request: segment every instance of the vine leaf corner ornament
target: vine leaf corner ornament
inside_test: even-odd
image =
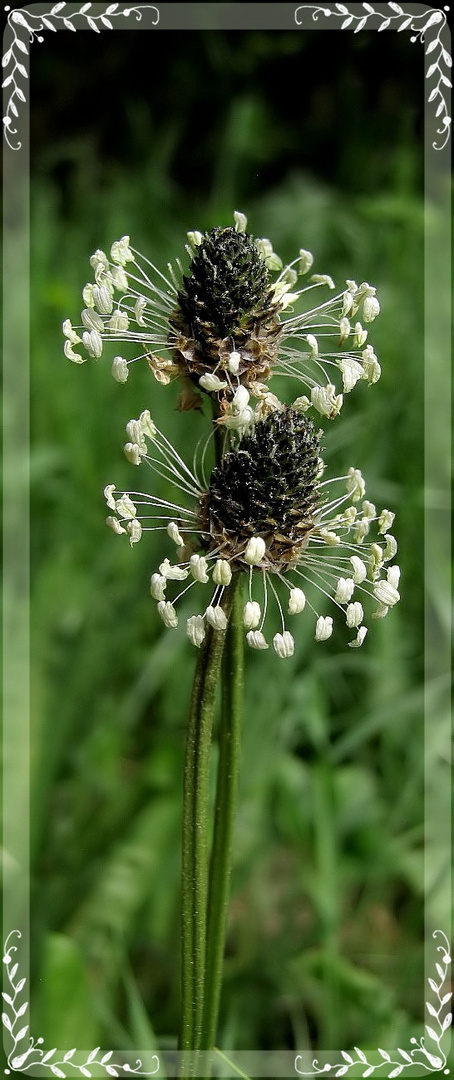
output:
[[[26,984],[26,978],[17,978],[19,965],[13,954],[17,953],[17,946],[13,941],[22,937],[19,930],[12,930],[6,939],[4,946],[3,963],[6,969],[8,982],[8,992],[2,992],[4,1008],[2,1015],[2,1024],[9,1033],[13,1045],[8,1055],[7,1061],[9,1068],[3,1071],[19,1071],[23,1073],[36,1066],[48,1068],[55,1077],[67,1078],[66,1064],[71,1070],[70,1076],[78,1075],[89,1078],[94,1074],[90,1070],[96,1068],[96,1076],[100,1075],[100,1068],[105,1070],[106,1076],[117,1077],[125,1075],[144,1077],[154,1076],[160,1070],[160,1062],[157,1054],[151,1055],[155,1065],[151,1072],[143,1072],[141,1059],[136,1059],[136,1067],[113,1060],[113,1051],[102,1052],[99,1046],[85,1056],[73,1048],[61,1056],[56,1047],[46,1051],[43,1047],[43,1038],[33,1039],[29,1034],[29,1024],[25,1022],[29,1005],[28,1000],[19,1005],[21,996]],[[85,1057],[83,1061],[75,1061],[74,1055]]]
[[[442,930],[435,930],[431,936],[435,939],[442,938],[442,943],[437,945],[437,952],[441,954],[440,960],[434,963],[439,982],[433,978],[428,979],[429,986],[434,996],[434,1002],[426,1001],[426,1006],[431,1022],[425,1025],[425,1030],[434,1048],[429,1051],[425,1046],[426,1036],[412,1037],[409,1041],[414,1048],[409,1051],[399,1048],[391,1053],[380,1048],[374,1053],[367,1053],[355,1046],[352,1052],[340,1051],[341,1060],[334,1064],[319,1065],[317,1058],[312,1061],[312,1072],[303,1071],[301,1054],[296,1056],[294,1065],[297,1075],[306,1077],[320,1075],[339,1077],[347,1075],[351,1067],[363,1066],[362,1077],[372,1076],[394,1078],[411,1066],[420,1068],[423,1075],[444,1070],[447,1063],[447,1057],[442,1045],[442,1040],[452,1023],[452,1013],[445,1011],[453,993],[445,988],[446,978],[450,969],[451,959],[448,939]]]
[[[312,22],[317,22],[320,15],[342,19],[340,30],[352,29],[353,33],[358,33],[366,27],[370,29],[375,28],[380,32],[390,28],[400,32],[410,29],[412,33],[410,38],[411,44],[419,41],[425,46],[425,55],[431,58],[426,73],[426,79],[434,82],[428,97],[428,103],[436,105],[435,116],[440,125],[436,130],[440,140],[432,143],[433,149],[442,150],[447,144],[450,137],[452,119],[448,111],[447,98],[452,85],[449,73],[452,67],[452,57],[443,43],[441,35],[446,25],[448,6],[443,9],[430,8],[418,14],[406,12],[399,4],[391,1],[386,5],[381,5],[381,9],[388,8],[388,14],[382,10],[378,11],[368,2],[353,5],[354,12],[345,3],[336,3],[329,5],[304,4],[297,7],[294,14],[296,25],[302,26],[306,11],[312,12]]]
[[[42,33],[46,29],[55,32],[62,28],[76,32],[79,24],[98,33],[103,29],[115,29],[112,20],[121,16],[127,19],[132,15],[138,23],[142,18],[142,11],[148,10],[153,12],[152,26],[159,24],[160,10],[153,4],[143,4],[125,7],[116,2],[107,5],[101,13],[95,13],[90,2],[83,3],[78,10],[68,12],[66,0],[58,0],[46,14],[37,15],[24,8],[10,10],[7,17],[7,22],[14,38],[1,59],[5,74],[1,87],[10,92],[3,121],[5,138],[11,150],[19,150],[22,145],[18,138],[18,131],[15,125],[19,117],[19,103],[26,103],[26,98],[20,82],[29,78],[24,58],[29,56],[29,45],[36,40],[41,44],[44,40]]]
[[[347,1075],[351,1067],[363,1066],[361,1075],[393,1078],[399,1076],[408,1066],[419,1067],[424,1075],[446,1069],[447,1057],[442,1045],[444,1037],[452,1023],[452,1013],[446,1010],[453,993],[445,986],[451,962],[448,939],[442,930],[434,930],[432,937],[441,941],[436,947],[440,956],[435,965],[437,977],[427,979],[433,996],[432,1001],[425,1001],[431,1023],[424,1026],[433,1049],[427,1050],[425,1043],[426,1036],[412,1037],[410,1042],[414,1048],[410,1051],[400,1048],[391,1053],[380,1048],[367,1054],[356,1046],[351,1052],[339,1051],[341,1060],[334,1064],[319,1065],[317,1058],[312,1061],[312,1072],[303,1071],[302,1055],[296,1055],[294,1065],[296,1074],[305,1077],[323,1074],[338,1077]],[[18,978],[19,964],[15,956],[17,952],[16,940],[21,938],[21,932],[13,929],[5,940],[3,960],[6,972],[8,990],[2,993],[4,1008],[2,1022],[11,1039],[12,1047],[8,1055],[8,1070],[24,1072],[36,1066],[49,1068],[54,1076],[64,1078],[68,1076],[66,1065],[81,1076],[92,1077],[91,1068],[103,1068],[108,1076],[118,1077],[124,1074],[143,1077],[155,1076],[161,1065],[157,1054],[151,1059],[156,1063],[151,1072],[143,1072],[141,1059],[136,1059],[136,1068],[113,1061],[113,1051],[102,1052],[98,1046],[79,1062],[73,1055],[81,1056],[75,1047],[60,1056],[56,1047],[45,1051],[42,1037],[35,1040],[30,1035],[27,1020],[28,1001],[20,1001],[26,985],[26,978]]]

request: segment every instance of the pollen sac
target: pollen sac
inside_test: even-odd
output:
[[[204,235],[195,250],[187,275],[183,276],[183,288],[178,293],[178,307],[171,319],[169,341],[174,347],[174,358],[185,374],[194,377],[206,376],[216,367],[218,377],[224,369],[232,373],[232,355],[235,375],[244,382],[266,378],[277,355],[277,340],[282,330],[276,314],[279,306],[274,296],[266,261],[252,236],[233,227],[217,227]],[[205,380],[201,387],[210,392],[214,390]],[[221,385],[216,392],[226,389]],[[229,398],[228,390],[224,397]]]
[[[320,433],[316,432],[312,421],[296,410],[288,408],[283,411],[275,411],[256,425],[252,433],[244,436],[237,449],[226,454],[220,465],[212,473],[208,492],[201,504],[202,525],[221,548],[238,562],[247,564],[251,537],[262,538],[265,548],[261,565],[270,570],[280,570],[297,561],[311,531],[318,502],[317,481],[320,466],[319,455]]]

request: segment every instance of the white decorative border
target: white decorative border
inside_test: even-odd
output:
[[[2,59],[2,66],[6,71],[6,76],[3,81],[2,88],[12,87],[3,121],[5,138],[11,150],[19,150],[23,144],[18,140],[15,145],[12,139],[18,135],[17,128],[12,126],[19,114],[17,102],[26,102],[26,97],[18,82],[19,77],[28,80],[28,74],[25,64],[19,60],[19,55],[28,56],[29,50],[23,38],[28,38],[31,45],[35,39],[41,44],[44,40],[40,32],[47,29],[55,32],[63,27],[76,32],[77,28],[72,21],[79,16],[84,19],[87,26],[98,33],[103,29],[113,29],[111,18],[134,15],[139,23],[142,18],[141,11],[147,9],[155,12],[154,27],[158,24],[160,16],[159,9],[154,5],[146,4],[120,9],[118,3],[109,3],[101,14],[88,13],[93,5],[89,2],[84,3],[78,11],[64,14],[67,3],[59,0],[47,14],[35,15],[24,8],[9,11],[7,22],[13,33],[13,40]]]
[[[55,1047],[48,1051],[41,1047],[43,1038],[34,1039],[28,1035],[29,1027],[28,1022],[15,1031],[19,1022],[26,1018],[29,1002],[25,1001],[19,1005],[20,996],[25,989],[26,978],[18,978],[19,964],[12,955],[17,952],[17,945],[10,940],[22,936],[19,930],[12,930],[5,941],[3,959],[11,992],[2,992],[6,1008],[2,1015],[2,1024],[10,1034],[13,1045],[7,1057],[8,1070],[25,1071],[36,1065],[48,1067],[55,1076],[63,1079],[68,1075],[61,1066],[68,1066],[85,1077],[92,1077],[89,1067],[100,1066],[105,1069],[107,1075],[117,1077],[121,1072],[136,1076],[151,1076],[156,1074],[161,1066],[158,1055],[154,1054],[152,1060],[156,1060],[156,1068],[151,1072],[143,1072],[141,1059],[136,1059],[136,1068],[113,1061],[113,1051],[104,1052],[98,1059],[101,1047],[95,1047],[80,1064],[73,1059],[78,1052],[76,1048],[67,1051],[59,1061],[54,1058],[59,1052]],[[392,1079],[410,1066],[421,1066],[427,1073],[438,1072],[446,1066],[447,1058],[441,1042],[452,1023],[452,1012],[443,1012],[452,995],[451,991],[442,994],[451,961],[448,939],[442,930],[434,930],[432,937],[442,937],[442,944],[437,945],[437,951],[442,954],[441,961],[435,963],[439,982],[432,978],[427,979],[438,1007],[426,1000],[426,1009],[438,1026],[438,1033],[430,1024],[425,1025],[427,1034],[436,1046],[436,1053],[429,1052],[425,1046],[425,1037],[409,1039],[415,1048],[409,1052],[399,1047],[393,1054],[401,1057],[396,1061],[390,1053],[380,1048],[375,1053],[382,1059],[374,1064],[360,1048],[354,1047],[356,1058],[345,1051],[340,1051],[342,1061],[332,1064],[318,1065],[318,1058],[312,1061],[313,1072],[302,1071],[299,1065],[303,1059],[301,1054],[296,1055],[294,1065],[296,1073],[301,1076],[332,1075],[336,1077],[347,1075],[352,1066],[365,1065],[362,1077],[369,1077],[379,1070],[386,1069],[381,1075]],[[27,1039],[29,1046],[24,1050],[18,1045]]]
[[[424,45],[427,32],[438,26],[436,36],[429,35],[430,39],[425,50],[426,55],[431,55],[431,60],[426,73],[426,79],[437,80],[428,97],[428,103],[437,102],[435,116],[440,119],[442,126],[437,129],[437,134],[445,137],[438,144],[434,141],[432,145],[435,150],[443,149],[449,141],[451,128],[451,119],[446,101],[447,92],[453,86],[447,72],[452,66],[452,57],[441,41],[441,34],[446,24],[448,7],[443,10],[431,8],[415,15],[404,11],[400,5],[390,1],[387,5],[390,14],[376,11],[370,3],[354,4],[355,9],[362,7],[363,12],[359,14],[352,13],[345,3],[336,3],[330,7],[305,4],[295,9],[295,21],[298,26],[302,24],[301,16],[307,11],[312,11],[312,19],[315,23],[321,13],[328,18],[332,15],[343,20],[340,29],[353,29],[354,34],[360,32],[374,16],[379,19],[378,32],[391,28],[400,32],[408,29],[412,30],[411,43],[419,41]]]
[[[436,115],[443,116],[443,125],[437,133],[445,136],[441,146],[431,145],[440,150],[447,144],[450,134],[450,121],[442,87],[452,85],[444,72],[451,64],[451,57],[440,40],[447,18],[441,9],[427,9],[420,15],[408,15],[396,3],[388,3],[389,18],[368,4],[362,4],[365,14],[351,14],[345,3],[328,6],[303,5],[295,9],[295,23],[301,26],[300,13],[309,10],[315,23],[320,14],[342,18],[342,23],[336,22],[337,29],[351,29],[357,34],[372,16],[381,21],[378,31],[391,27],[400,32],[411,26],[414,35],[411,40],[424,42],[424,36],[431,28],[438,27],[436,35],[427,33],[428,41],[426,51],[431,59],[426,75],[427,79],[438,78],[438,82],[430,92],[428,103],[438,100]],[[5,964],[12,993],[4,994],[5,1006],[11,1013],[5,1011],[2,1018],[6,1038],[11,1037],[14,1045],[8,1058],[10,1069],[20,1068],[23,1073],[34,1064],[49,1068],[54,1076],[66,1075],[60,1067],[63,1063],[79,1075],[91,1076],[89,1066],[104,1069],[107,1075],[129,1074],[143,1076],[155,1074],[140,1072],[143,1064],[136,1058],[136,1068],[126,1065],[118,1065],[112,1061],[113,1052],[109,1051],[101,1056],[99,1047],[90,1053],[82,1064],[76,1064],[73,1057],[82,1058],[82,1052],[68,1051],[62,1062],[50,1060],[57,1054],[56,1048],[46,1052],[39,1048],[43,1040],[34,1041],[28,1034],[29,1027],[26,1021],[27,1001],[20,1005],[18,999],[25,986],[26,979],[17,979],[18,967],[10,955],[17,947],[8,943],[13,935],[22,936],[14,930],[5,943]],[[45,40],[38,35],[45,28],[55,31],[65,25],[74,31],[78,28],[71,23],[77,16],[86,21],[82,24],[98,32],[103,28],[111,28],[109,16],[136,15],[136,22],[141,20],[140,9],[151,8],[156,14],[155,26],[159,20],[159,9],[151,5],[120,9],[117,3],[105,6],[103,15],[88,15],[91,5],[87,3],[67,17],[61,14],[66,4],[57,2],[46,16],[33,15],[23,8],[9,12],[8,23],[15,39],[2,60],[6,69],[5,88],[11,87],[7,116],[4,121],[6,140],[11,150],[20,149],[21,143],[14,146],[10,139],[18,133],[12,126],[11,116],[19,116],[16,102],[25,102],[25,96],[17,85],[16,74],[27,80],[27,71],[23,63],[19,63],[20,55],[28,55],[26,41]],[[352,1067],[364,1066],[362,1075],[396,1076],[411,1065],[425,1073],[442,1070],[447,1060],[440,1044],[452,1022],[449,1014],[442,1019],[442,1013],[451,995],[442,993],[450,958],[447,939],[442,931],[434,931],[442,935],[445,944],[437,947],[443,953],[442,964],[435,965],[440,982],[429,979],[430,988],[436,996],[434,1005],[426,1002],[428,1011],[435,1018],[440,1031],[438,1036],[431,1027],[426,1026],[427,1035],[436,1043],[441,1059],[425,1050],[424,1040],[411,1039],[416,1048],[409,1053],[400,1049],[393,1052],[393,1058],[399,1055],[403,1060],[394,1060],[384,1050],[368,1051],[370,1059],[380,1056],[383,1060],[370,1062],[360,1049],[355,1048],[356,1059],[342,1050],[336,1052],[343,1060],[336,1065],[319,1066],[317,1059],[312,1062],[313,1072],[303,1073],[297,1065],[303,1060],[299,1054],[293,1064],[298,1075],[313,1076],[323,1074],[346,1075]],[[20,1040],[30,1043],[24,1057],[18,1054]],[[430,307],[427,312],[427,323],[431,318],[433,331],[433,312]],[[27,265],[18,280],[26,282]],[[439,269],[437,259],[426,265]],[[355,3],[352,8],[357,12],[361,6]],[[26,237],[28,227],[26,218],[24,228]],[[38,1060],[28,1060],[33,1053]],[[25,15],[34,23],[27,23]],[[11,378],[11,360],[8,369]]]
[[[156,1060],[156,1068],[151,1072],[143,1072],[141,1059],[136,1059],[136,1069],[127,1064],[121,1064],[113,1060],[113,1051],[107,1051],[98,1058],[100,1046],[91,1051],[83,1062],[77,1063],[73,1059],[78,1052],[76,1048],[67,1051],[59,1061],[53,1056],[59,1053],[56,1046],[47,1052],[39,1046],[44,1043],[42,1038],[34,1039],[28,1035],[29,1024],[22,1025],[19,1030],[15,1030],[19,1020],[25,1019],[29,1003],[25,1001],[19,1006],[17,1000],[24,990],[27,979],[21,978],[16,981],[19,967],[12,954],[17,952],[17,946],[9,940],[14,937],[21,938],[21,932],[13,929],[6,939],[4,946],[3,964],[5,965],[11,993],[2,992],[2,996],[8,1010],[2,1013],[2,1023],[9,1033],[13,1042],[12,1048],[8,1055],[7,1062],[10,1070],[23,1072],[38,1065],[48,1067],[55,1077],[64,1078],[69,1074],[61,1067],[67,1065],[84,1077],[93,1076],[88,1067],[102,1066],[108,1076],[117,1077],[123,1073],[136,1076],[151,1076],[156,1074],[161,1066],[157,1055],[153,1053],[152,1060]],[[26,1050],[20,1049],[19,1044],[27,1039],[29,1044]]]
[[[425,1025],[427,1035],[436,1045],[438,1055],[428,1052],[424,1043],[425,1037],[421,1036],[419,1042],[414,1036],[409,1041],[416,1047],[409,1052],[399,1047],[392,1055],[400,1055],[400,1059],[394,1060],[391,1054],[380,1048],[375,1052],[383,1059],[374,1064],[360,1048],[354,1047],[356,1058],[344,1051],[339,1051],[343,1061],[332,1064],[318,1065],[318,1058],[312,1062],[313,1072],[304,1072],[297,1066],[302,1060],[301,1054],[295,1057],[295,1071],[301,1076],[332,1075],[336,1077],[347,1075],[351,1067],[361,1065],[365,1066],[362,1076],[367,1078],[385,1067],[385,1072],[380,1072],[380,1076],[391,1078],[397,1077],[408,1066],[418,1066],[424,1069],[425,1073],[437,1072],[443,1070],[448,1060],[440,1043],[452,1023],[452,1013],[448,1011],[443,1018],[442,1013],[453,993],[448,990],[442,997],[442,992],[451,960],[448,939],[442,930],[435,930],[432,935],[435,939],[440,934],[444,943],[437,946],[437,951],[442,953],[441,963],[436,962],[435,966],[440,982],[438,983],[432,978],[428,979],[429,985],[437,999],[438,1009],[430,1002],[426,1000],[426,1007],[429,1014],[438,1024],[438,1034],[429,1024]],[[419,1054],[423,1057],[414,1057]]]

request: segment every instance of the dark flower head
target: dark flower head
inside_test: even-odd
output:
[[[164,529],[177,548],[175,563],[166,558],[151,578],[151,593],[166,626],[178,627],[177,601],[195,582],[212,583],[211,600],[202,612],[187,620],[187,637],[199,647],[204,638],[207,624],[224,631],[228,623],[220,602],[224,590],[236,572],[247,578],[248,595],[243,618],[248,644],[255,649],[266,649],[265,625],[269,619],[270,599],[274,597],[282,628],[273,636],[273,646],[279,657],[291,656],[295,644],[285,622],[309,607],[315,615],[315,639],[322,642],[331,636],[334,618],[319,611],[302,587],[309,583],[343,615],[344,622],[357,634],[348,644],[358,648],[367,634],[363,603],[373,598],[377,605],[371,617],[383,617],[398,600],[399,567],[387,565],[398,551],[395,539],[389,532],[395,515],[385,509],[378,514],[373,504],[365,499],[365,485],[360,471],[352,467],[345,476],[330,481],[322,479],[324,466],[319,456],[319,434],[306,416],[291,408],[282,408],[259,422],[215,467],[207,484],[201,456],[201,476],[187,467],[171,444],[155,426],[148,411],[127,425],[126,458],[136,465],[146,462],[157,472],[175,484],[175,502],[139,492],[119,492],[110,484],[105,493],[110,512],[108,523],[116,533],[127,535],[132,545],[148,530]],[[186,582],[174,600],[166,599],[166,589],[175,582]],[[288,592],[286,616],[280,596]]]
[[[296,259],[284,267],[267,238],[257,239],[247,231],[245,215],[235,211],[233,227],[217,227],[206,233],[188,232],[189,270],[185,273],[178,258],[164,273],[131,246],[127,235],[112,245],[109,257],[100,249],[90,259],[95,280],[83,288],[84,307],[79,328],[64,320],[65,356],[79,364],[87,358],[76,349],[80,344],[88,356],[101,358],[105,343],[132,343],[140,352],[131,360],[120,354],[113,358],[112,374],[118,382],[126,382],[133,359],[145,358],[157,382],[165,384],[176,378],[184,379],[186,387],[182,408],[198,406],[197,391],[209,393],[215,401],[221,420],[241,433],[246,430],[246,422],[261,417],[269,378],[276,373],[301,382],[307,392],[298,398],[299,409],[313,408],[325,418],[337,417],[345,395],[361,380],[374,384],[380,376],[380,366],[362,322],[370,323],[380,311],[373,285],[348,280],[343,290],[313,305],[314,295],[335,288],[330,275],[312,274],[301,288],[297,281],[310,272],[314,257],[302,247]],[[248,395],[259,401],[254,418]]]
[[[173,357],[179,365],[183,356],[185,372],[210,386],[209,377],[218,372],[217,381],[223,381],[227,372],[240,380],[246,375],[248,383],[267,378],[276,359],[281,324],[277,316],[279,305],[275,299],[265,259],[251,235],[229,227],[212,229],[196,248],[187,276],[183,277],[184,289],[178,292],[179,306],[171,320],[169,343],[174,345]]]
[[[285,568],[290,562],[296,562],[314,524],[314,514],[318,504],[317,479],[320,469],[319,447],[320,433],[316,432],[312,421],[296,410],[287,408],[282,411],[274,411],[268,418],[258,422],[251,433],[244,436],[236,449],[227,453],[220,464],[211,474],[208,492],[202,503],[201,523],[217,541],[224,554],[241,550],[251,537],[261,536],[266,544],[266,552],[261,563],[269,562],[270,566]]]

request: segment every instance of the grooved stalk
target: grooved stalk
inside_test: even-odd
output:
[[[208,842],[210,833],[209,800],[210,756],[213,719],[223,651],[226,634],[210,627],[198,657],[192,693],[187,735],[183,796],[182,862],[181,977],[182,1007],[180,1041],[180,1051],[197,1051],[200,1047],[204,993],[205,969],[207,895],[208,891]],[[236,582],[236,574],[226,589],[222,602],[223,609],[229,618]],[[183,1056],[183,1075],[194,1075],[195,1063]]]

